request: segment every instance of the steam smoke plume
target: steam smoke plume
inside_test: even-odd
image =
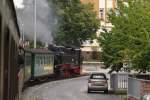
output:
[[[37,8],[37,12],[36,16],[37,20],[36,25],[37,31],[36,29],[37,33],[37,39],[38,41],[52,43],[53,39],[53,35],[56,31],[58,26],[57,22],[57,18],[54,10],[52,6],[53,5],[49,6],[49,4],[47,0],[36,0],[37,4],[36,2]],[[21,33],[23,33],[25,35],[26,39],[33,40],[34,38],[34,2],[35,0],[23,0],[23,6],[25,7],[21,8],[17,8],[17,13],[19,22],[20,30],[21,28]]]

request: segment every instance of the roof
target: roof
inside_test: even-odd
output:
[[[20,31],[18,23],[16,10],[14,4],[13,0],[9,0],[10,2],[12,6],[10,7],[12,7],[12,11],[14,19],[14,24],[15,22],[17,29],[19,37],[20,35]],[[7,1],[9,1],[7,0],[5,0]]]
[[[25,49],[26,52],[29,52],[39,54],[37,53],[44,54],[51,53],[53,52],[46,49]]]

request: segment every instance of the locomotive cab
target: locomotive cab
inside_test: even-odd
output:
[[[81,59],[80,60],[81,56],[81,51],[80,49],[76,49],[69,47],[58,46],[54,46],[50,45],[49,48],[49,49],[53,51],[55,56],[54,59],[55,57],[54,62],[55,62],[54,65],[55,63],[54,67],[55,66],[54,70],[55,74],[59,77],[68,77],[72,76],[71,77],[73,76],[80,75],[80,71]]]

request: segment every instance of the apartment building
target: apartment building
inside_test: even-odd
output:
[[[117,7],[117,0],[99,0],[99,17],[101,20],[101,26],[107,28],[105,29],[109,29],[110,30],[112,26],[111,23],[108,22],[107,15],[111,9],[112,10],[116,8],[114,7]]]
[[[99,16],[99,0],[81,0],[82,3],[92,3],[94,6],[94,11],[96,11],[98,18]]]
[[[110,10],[111,9],[115,9],[115,8],[117,5],[117,0],[81,0],[82,3],[92,3],[94,6],[94,10],[96,11],[97,15],[101,20],[101,22],[106,21],[107,21],[107,14]]]
[[[112,9],[112,10],[116,8],[114,7],[117,7],[117,0],[81,0],[82,3],[92,3],[94,6],[94,11],[96,11],[97,15],[97,16],[101,21],[100,20],[101,26],[97,32],[97,35],[98,37],[103,30],[101,29],[104,28],[108,30],[111,30],[112,26],[112,24],[108,22],[107,16],[108,12]],[[94,42],[92,43],[91,43],[88,41],[87,41],[83,44],[81,50],[82,48],[83,54],[85,59],[83,59],[87,61],[89,60],[93,60],[94,56],[97,55],[99,56],[99,54],[101,51],[101,49],[96,39],[92,41]],[[100,60],[100,58],[99,57],[95,57],[96,59],[94,60]]]

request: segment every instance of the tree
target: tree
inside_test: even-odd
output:
[[[80,47],[80,46],[82,43],[82,41],[84,41],[88,39],[92,39],[96,37],[96,31],[99,29],[100,25],[100,21],[97,17],[96,12],[94,12],[93,5],[89,3],[90,4],[83,4],[79,1],[81,0],[54,0],[54,4],[56,5],[56,10],[61,22],[59,29],[55,36],[56,45],[57,44],[62,45],[66,45]]]
[[[115,65],[119,63],[123,63],[125,61],[123,60],[128,60],[132,63],[132,67],[133,69],[142,70],[146,70],[150,69],[150,57],[148,56],[150,53],[149,48],[150,50],[150,12],[149,14],[150,8],[150,2],[147,0],[131,0],[127,2],[126,3],[122,1],[118,1],[118,8],[114,10],[111,11],[108,16],[109,21],[112,23],[113,27],[111,31],[109,32],[106,31],[100,36],[99,41],[103,49],[102,56],[104,62],[107,66],[108,67]]]

